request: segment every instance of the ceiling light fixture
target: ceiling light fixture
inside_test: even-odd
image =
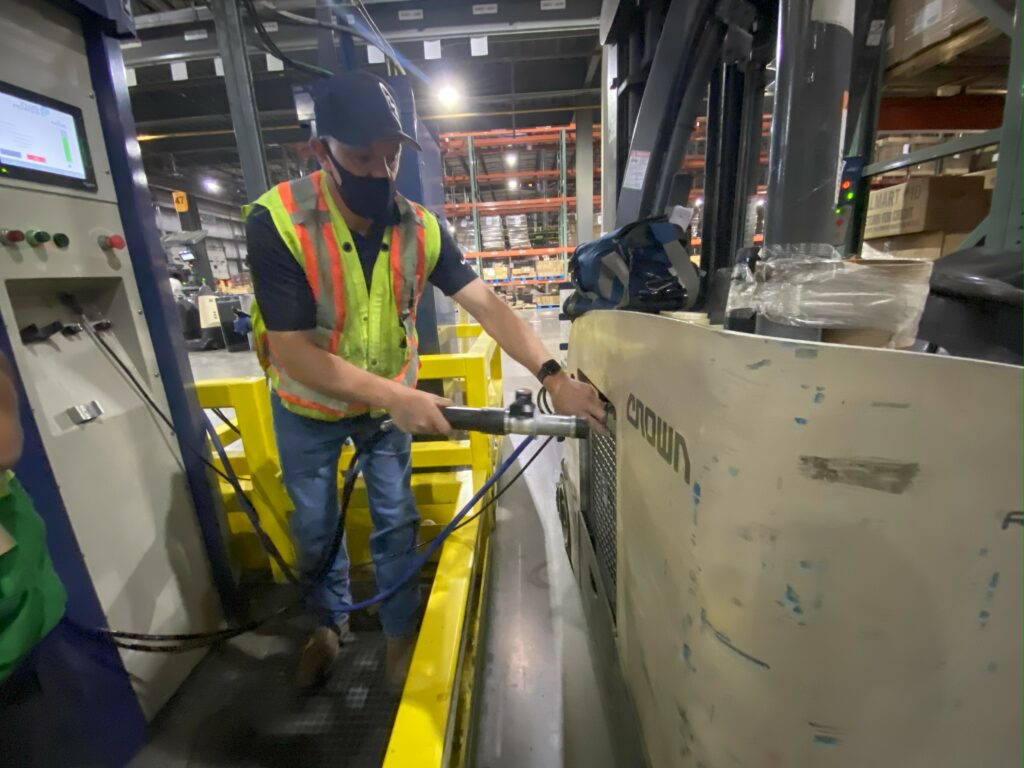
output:
[[[437,98],[442,105],[449,108],[456,106],[461,102],[462,98],[461,94],[454,84],[450,83],[444,83],[439,89],[437,93]]]

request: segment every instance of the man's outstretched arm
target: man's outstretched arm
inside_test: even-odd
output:
[[[535,374],[551,356],[541,341],[525,322],[480,279],[475,279],[451,297],[469,312],[508,355]],[[544,385],[551,395],[553,405],[558,413],[586,418],[592,427],[605,434],[605,409],[595,389],[590,385],[577,381],[564,371],[545,378]]]

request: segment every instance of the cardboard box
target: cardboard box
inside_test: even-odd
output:
[[[984,185],[984,190],[989,191],[994,190],[997,172],[998,168],[986,169],[988,170],[976,171],[965,175],[971,177],[982,178]]]
[[[865,259],[920,259],[933,261],[957,250],[968,233],[949,233],[938,231],[932,231],[873,239],[864,241],[860,256]]]
[[[503,280],[508,279],[508,267],[504,265],[499,265],[493,266],[484,267],[482,271],[484,279],[489,280]]]
[[[872,191],[869,198],[864,235],[865,240],[904,234],[931,231],[969,232],[986,216],[989,206],[982,179],[968,176],[916,178],[902,184]]]
[[[519,279],[531,279],[536,277],[536,270],[532,267],[517,267],[512,269],[512,277]]]
[[[539,277],[553,277],[563,275],[565,267],[561,259],[551,259],[549,260],[536,262],[536,272]]]
[[[886,46],[886,66],[891,66],[910,58],[922,50],[948,38],[957,32],[979,21],[982,17],[970,0],[893,0],[889,7]]]

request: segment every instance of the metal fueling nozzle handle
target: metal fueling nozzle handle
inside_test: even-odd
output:
[[[514,434],[582,438],[589,434],[589,427],[585,419],[572,416],[537,414],[519,417],[511,415],[507,409],[489,408],[476,408],[457,406],[441,407],[442,414],[453,428],[459,430],[480,432],[497,435]]]
[[[531,393],[527,388],[516,391],[516,400],[507,409],[491,408],[477,408],[458,406],[441,406],[442,413],[453,428],[460,430],[481,432],[498,435],[513,434],[582,438],[589,434],[589,426],[585,418],[538,413],[534,410]]]

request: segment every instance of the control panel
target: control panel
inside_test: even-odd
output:
[[[219,624],[220,613],[177,436],[158,418],[131,381],[132,377],[165,414],[169,406],[132,262],[151,263],[152,253],[130,252],[107,153],[80,20],[55,4],[30,0],[8,0],[0,5],[0,24],[6,32],[0,54],[0,314],[28,400],[20,406],[32,414],[78,546],[109,627],[142,633],[208,632]],[[184,679],[201,654],[164,655],[122,651],[122,658],[143,711],[151,717]],[[40,508],[44,517],[58,512]]]

